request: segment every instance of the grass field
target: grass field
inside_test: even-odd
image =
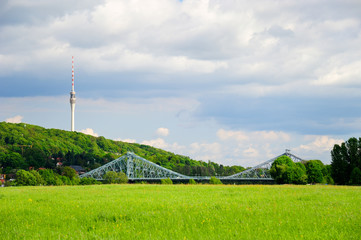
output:
[[[0,211],[1,215],[0,230],[0,239],[213,239],[350,239],[361,239],[361,187],[313,186],[274,186],[252,185],[235,186],[231,185],[220,186],[204,185],[97,185],[95,186],[32,187],[0,188]]]

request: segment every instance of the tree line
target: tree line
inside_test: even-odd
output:
[[[271,176],[277,183],[282,184],[312,184],[319,183],[330,184],[334,184],[331,174],[331,165],[325,165],[319,160],[312,160],[294,163],[291,158],[285,155],[277,158],[272,164],[270,171]]]
[[[186,156],[178,155],[146,145],[109,140],[102,137],[96,137],[77,132],[72,132],[56,129],[46,129],[38,126],[22,123],[16,124],[0,122],[0,173],[14,174],[21,169],[43,169],[38,173],[53,175],[51,185],[59,183],[68,184],[72,181],[65,178],[61,168],[56,164],[61,162],[62,166],[79,165],[88,171],[103,165],[130,151],[159,165],[185,175],[196,176],[223,176],[232,175],[246,169],[240,166],[225,166],[209,161],[196,161]],[[321,183],[347,185],[345,184],[361,185],[361,138],[351,138],[342,144],[335,144],[331,152],[331,165],[324,165],[320,160],[312,160],[301,163],[295,163],[290,159],[277,159],[270,168],[271,176],[279,183],[292,183],[296,184],[315,183]],[[40,179],[36,175],[34,171],[32,173],[36,179]]]
[[[133,152],[138,155],[161,166],[186,175],[205,176],[220,175],[232,175],[245,169],[240,166],[225,166],[209,161],[197,161],[185,156],[179,155],[149,146],[140,144],[115,141],[101,137],[96,137],[77,132],[73,132],[56,129],[46,129],[39,126],[22,123],[17,124],[0,122],[0,173],[13,174],[19,169],[37,169],[42,168],[51,169],[56,172],[59,162],[64,166],[79,165],[88,171],[97,168],[115,159],[129,151]]]
[[[361,185],[361,138],[358,139],[353,137],[348,140],[340,144],[335,144],[331,152],[331,156],[332,160],[330,165],[324,165],[320,160],[313,160],[295,163],[287,156],[282,156],[276,159],[273,163],[270,170],[271,175],[276,181],[278,183],[304,184],[309,183],[322,183],[344,185]]]
[[[5,182],[5,186],[49,186],[72,185],[89,185],[100,184],[102,183],[93,178],[89,178],[85,177],[83,178],[79,178],[78,174],[73,168],[66,166],[67,167],[58,168],[58,172],[54,171],[51,169],[47,169],[31,170],[29,171],[21,169],[16,172],[16,177],[14,181],[9,181]],[[128,182],[128,178],[125,173],[121,172],[117,172],[109,171],[103,177],[104,180],[103,183],[108,184],[113,184],[117,183],[119,184]]]

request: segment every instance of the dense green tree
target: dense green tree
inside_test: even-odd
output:
[[[37,180],[35,176],[28,171],[24,170],[18,170],[16,174],[16,185],[21,186],[35,186],[37,184]]]
[[[41,167],[45,167],[46,157],[43,151],[39,148],[34,147],[32,148],[28,148],[24,153],[25,163],[26,161],[27,166],[32,167],[35,169],[37,169]]]
[[[39,170],[39,172],[42,177],[46,183],[46,185],[62,185],[64,184],[62,180],[60,175],[56,173],[52,172],[54,171],[50,169],[41,169],[43,170]]]
[[[6,163],[6,159],[7,155],[6,156],[5,152],[0,151],[0,169],[2,169],[3,168],[5,163]]]
[[[46,184],[42,177],[39,173],[38,171],[32,170],[30,172],[35,178],[36,184],[34,185],[44,185]]]
[[[295,163],[294,172],[294,178],[292,183],[299,184],[307,184],[308,176],[306,172],[306,168],[304,164],[300,162],[296,162],[298,163]]]
[[[62,170],[62,175],[67,177],[71,180],[75,179],[78,176],[76,170],[68,166],[65,166]]]
[[[361,169],[361,138],[358,139],[354,138],[350,138],[349,140],[340,144],[335,144],[331,152],[332,160],[331,165],[332,173],[332,177],[336,184],[348,184],[352,181],[350,181],[352,171],[357,167],[357,168]]]
[[[293,173],[290,169],[294,168],[294,162],[287,156],[280,156],[273,162],[270,171],[270,173],[273,179],[279,184],[290,183],[289,181],[293,178]]]
[[[350,184],[355,185],[361,185],[361,170],[357,167],[355,167],[351,173],[350,180]]]
[[[322,162],[319,160],[310,160],[305,163],[308,179],[308,183],[321,183],[324,181],[323,170],[324,166]]]
[[[3,161],[3,164],[2,164],[4,168],[8,168],[15,169],[23,168],[26,166],[25,162],[23,158],[19,153],[15,152],[10,152],[12,153],[7,154],[5,158],[5,161]]]
[[[271,175],[273,179],[274,178],[277,183],[282,184],[306,184],[307,182],[307,177],[306,170],[305,166],[301,163],[294,163],[290,157],[283,155],[285,156],[281,156],[274,161],[271,167],[270,172]]]
[[[324,183],[330,184],[334,184],[334,182],[332,176],[332,170],[331,165],[324,165],[324,166],[322,170],[322,171],[324,178]]]

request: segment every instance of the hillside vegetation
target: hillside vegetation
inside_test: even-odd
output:
[[[22,123],[17,124],[0,122],[0,168],[3,173],[11,173],[15,169],[44,168],[55,169],[58,162],[62,162],[63,166],[74,165],[79,165],[88,170],[96,168],[130,151],[157,164],[177,172],[188,175],[198,175],[202,176],[213,175],[232,175],[245,169],[239,166],[225,166],[212,162],[197,161],[185,156],[179,155],[149,146],[135,143],[128,143],[120,141],[115,141],[101,137],[96,137],[78,132],[73,132],[56,129],[47,129],[39,126]]]

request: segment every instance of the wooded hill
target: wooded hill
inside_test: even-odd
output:
[[[212,162],[197,161],[185,156],[179,155],[149,146],[135,143],[128,143],[120,141],[115,141],[101,137],[96,137],[78,132],[74,132],[56,129],[47,129],[39,126],[22,123],[14,124],[12,123],[0,122],[0,170],[3,173],[10,173],[15,169],[44,168],[55,169],[60,161],[63,166],[74,165],[79,165],[88,170],[93,169],[113,160],[129,151],[133,152],[138,155],[161,166],[186,175],[198,175],[202,176],[223,175],[231,175],[244,170],[244,168],[239,166],[225,166]]]

